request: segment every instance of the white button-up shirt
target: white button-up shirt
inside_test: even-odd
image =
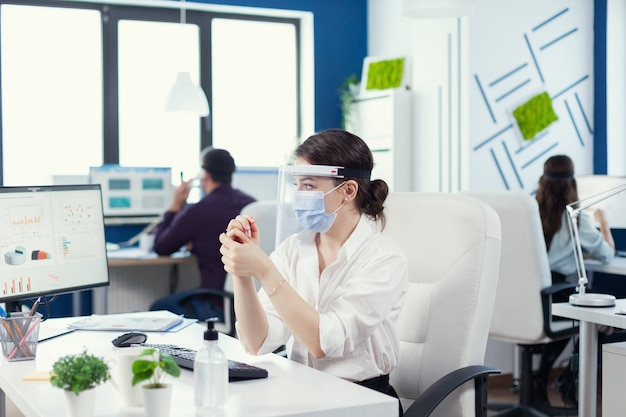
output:
[[[289,359],[351,381],[360,381],[389,373],[396,367],[399,356],[399,343],[396,325],[408,286],[408,262],[403,249],[392,239],[380,233],[373,222],[363,215],[357,227],[341,249],[337,259],[320,274],[314,232],[305,231],[287,238],[270,257],[283,276],[301,297],[320,312],[319,331],[321,346],[326,356],[317,360],[292,336],[263,290],[259,291],[260,300],[268,316],[269,331],[259,354],[271,352],[283,344],[287,345]]]

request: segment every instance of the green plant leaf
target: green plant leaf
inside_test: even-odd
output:
[[[153,361],[149,360],[137,359],[132,363],[132,370],[133,374],[132,385],[145,381],[153,377],[155,370],[158,366],[158,362]]]
[[[181,373],[181,369],[170,354],[159,352],[157,360],[154,354],[158,350],[151,348],[143,351],[135,361],[133,361],[132,368],[133,375],[132,384],[133,386],[143,381],[150,380],[149,386],[163,386],[162,379],[165,373],[177,378]],[[140,359],[147,356],[149,359]]]
[[[168,374],[172,376],[177,377],[181,374],[181,370],[179,366],[175,361],[172,356],[166,353],[160,353],[160,357],[161,365],[162,369]]]
[[[110,378],[109,369],[103,358],[88,354],[86,350],[81,353],[73,355],[67,355],[60,358],[53,364],[51,382],[54,387],[70,390],[77,395],[84,390],[94,387],[104,382]]]

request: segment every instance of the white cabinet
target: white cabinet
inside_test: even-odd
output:
[[[372,151],[374,158],[374,169],[372,175],[372,179],[380,178],[386,181],[391,191],[413,191],[412,183],[413,173],[412,166],[413,152],[411,144],[412,140],[411,108],[412,102],[412,92],[400,90],[388,90],[376,94],[370,93],[365,96],[357,97],[353,104],[351,112],[346,124],[346,129],[364,139]]]
[[[624,415],[624,399],[626,395],[626,386],[624,383],[624,378],[626,374],[626,342],[602,344],[602,415],[608,417],[618,417]]]

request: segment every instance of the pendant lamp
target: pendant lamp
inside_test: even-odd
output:
[[[204,117],[209,115],[209,110],[208,101],[206,95],[201,87],[192,83],[190,72],[178,72],[176,79],[167,97],[166,104],[166,110],[171,111],[192,113]],[[180,16],[180,23],[185,25],[185,8],[184,4],[185,0],[181,0]]]
[[[167,97],[166,108],[169,111],[176,111],[194,113],[202,117],[208,116],[209,112],[208,100],[204,92],[200,86],[193,84],[191,77],[189,72],[179,72],[173,85]]]
[[[414,18],[453,18],[467,16],[473,14],[475,9],[474,0],[403,0],[402,9],[403,16]]]

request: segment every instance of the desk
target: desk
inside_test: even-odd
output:
[[[264,379],[230,383],[227,404],[220,417],[250,416],[261,417],[302,417],[306,416],[333,417],[345,416],[374,417],[397,416],[398,404],[396,399],[296,363],[277,355],[252,356],[245,353],[236,339],[220,334],[219,343],[229,358],[260,366],[268,370],[269,376]],[[49,382],[24,382],[23,377],[31,372],[50,370],[54,361],[64,354],[79,353],[85,347],[93,354],[107,358],[113,357],[116,349],[110,342],[119,332],[77,331],[40,343],[38,347],[36,361],[10,362],[0,357],[0,389],[10,398],[26,417],[61,416],[66,413],[62,390],[52,387]],[[95,411],[97,417],[144,417],[144,407],[126,407],[121,405],[121,398],[110,381],[97,387]],[[193,396],[193,372],[184,369],[179,378],[167,377],[167,381],[174,384],[170,417],[196,417]],[[194,324],[176,333],[149,333],[148,343],[172,343],[198,350],[202,345],[203,326]],[[57,326],[74,318],[45,320],[41,326]],[[4,395],[0,393],[1,397],[0,405],[4,411]]]
[[[585,260],[585,268],[589,273],[597,272],[620,275],[626,275],[626,257],[620,256],[615,256],[612,261],[608,264],[604,264],[596,260]],[[590,279],[591,282],[591,276]]]
[[[598,325],[604,325],[622,328],[626,328],[626,316],[614,314],[615,312],[626,308],[626,299],[617,299],[615,307],[580,307],[571,305],[567,303],[556,303],[552,305],[552,315],[559,316],[580,321],[579,332],[579,404],[578,417],[595,417],[597,406],[597,369],[598,347]]]
[[[170,256],[158,256],[153,253],[149,254],[145,252],[139,251],[135,248],[130,248],[108,253],[108,262],[111,286],[107,287],[100,287],[92,290],[92,309],[94,314],[102,314],[113,313],[122,311],[110,311],[109,304],[111,293],[115,290],[114,281],[125,284],[121,291],[116,291],[113,297],[118,304],[125,306],[124,312],[140,310],[146,310],[151,302],[160,297],[175,292],[179,280],[180,266],[186,264],[196,264],[196,258],[188,252],[178,252]],[[167,283],[161,294],[155,297],[151,296],[149,289],[156,289],[155,268],[169,267]],[[130,274],[124,273],[124,268],[140,268]],[[125,282],[131,274],[132,282]]]

